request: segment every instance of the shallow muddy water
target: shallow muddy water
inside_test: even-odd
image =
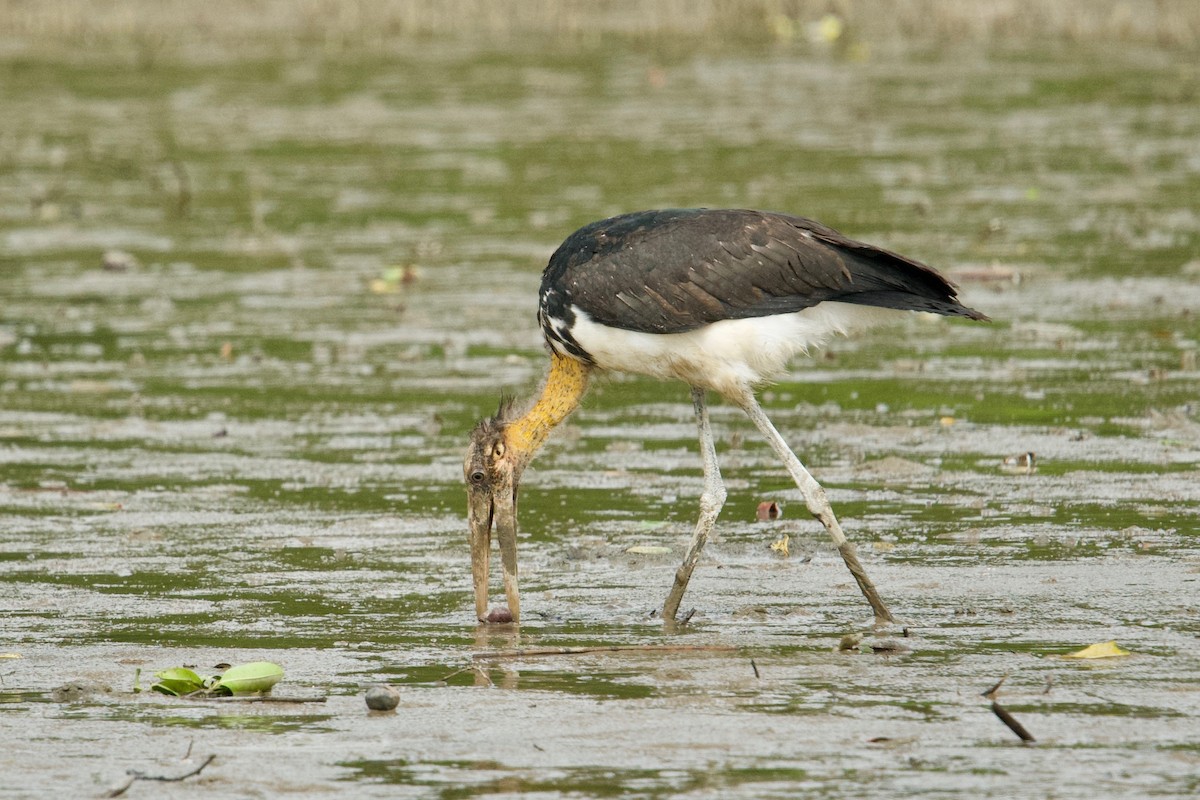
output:
[[[1139,48],[824,53],[796,47],[691,52],[611,43],[499,49],[427,44],[389,58],[259,57],[197,65],[13,54],[0,60],[5,121],[0,160],[0,797],[101,796],[140,772],[177,777],[216,756],[198,775],[173,783],[135,782],[124,796],[592,797],[1190,797],[1200,790],[1200,370],[1200,103],[1200,73],[1177,53]],[[545,362],[534,318],[539,271],[560,239],[589,220],[639,207],[754,206],[797,212],[942,267],[993,325],[911,317],[833,345],[763,394],[767,412],[822,483],[899,624],[877,631],[848,573],[751,424],[726,405],[712,408],[730,500],[683,603],[696,616],[671,631],[655,618],[690,536],[701,471],[687,389],[617,375],[600,382],[527,473],[522,496],[522,626],[474,625],[460,460],[468,429],[506,393],[533,391]],[[282,704],[184,700],[131,691],[160,669],[257,660],[283,665]],[[1038,741],[1027,747],[995,717],[982,693],[1006,675],[998,699]],[[401,688],[397,713],[368,716],[363,688],[384,681]],[[1059,656],[1110,639],[1132,655],[1090,662]],[[511,649],[566,647],[626,649],[512,656]],[[761,500],[783,504],[781,521],[754,522]],[[1035,471],[1007,468],[1004,460],[1035,452]],[[630,554],[637,544],[669,547],[668,554]],[[770,550],[786,533],[790,555]]]

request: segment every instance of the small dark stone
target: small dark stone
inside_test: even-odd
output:
[[[513,617],[510,609],[506,606],[498,606],[491,609],[484,620],[489,623],[513,623]]]
[[[380,711],[392,711],[399,705],[400,693],[392,686],[380,684],[371,686],[367,691],[365,697],[366,704],[371,710]]]

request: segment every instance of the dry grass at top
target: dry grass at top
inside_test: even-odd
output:
[[[0,0],[0,47],[9,52],[60,45],[75,48],[131,47],[151,55],[161,51],[192,58],[243,53],[264,49],[314,47],[333,52],[387,49],[405,41],[443,37],[500,42],[527,34],[581,38],[611,35],[647,38],[676,37],[717,42],[819,39],[818,20],[832,13],[840,19],[846,40],[877,42],[933,42],[1056,39],[1074,41],[1128,41],[1192,47],[1200,42],[1200,4],[1194,0],[993,0],[984,3],[959,0],[619,0],[446,0],[435,2],[404,0],[97,0]]]

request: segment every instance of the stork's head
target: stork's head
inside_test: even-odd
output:
[[[519,622],[519,598],[516,550],[517,528],[517,491],[520,478],[529,457],[529,451],[519,446],[511,434],[512,403],[502,403],[499,413],[494,417],[481,421],[472,432],[464,463],[464,476],[467,485],[471,556],[476,610],[479,621],[486,621],[488,616],[488,590],[491,532],[494,525],[501,553],[505,592],[513,622]]]
[[[590,366],[579,360],[552,351],[550,368],[537,401],[521,414],[510,400],[503,401],[496,416],[481,421],[472,432],[464,463],[464,475],[468,489],[470,540],[477,617],[484,622],[488,617],[488,584],[491,529],[495,527],[501,555],[505,590],[512,621],[519,622],[520,617],[516,550],[518,485],[525,467],[553,429],[576,408],[587,387]]]

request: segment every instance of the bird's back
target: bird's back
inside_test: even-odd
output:
[[[955,287],[932,268],[896,253],[853,240],[813,220],[775,213],[746,210],[669,209],[626,214],[587,225],[569,236],[552,256],[542,277],[540,314],[544,328],[552,319],[569,324],[573,306],[586,312],[594,322],[613,327],[650,333],[681,333],[721,320],[750,318],[795,312],[829,301],[986,319],[984,315],[957,302]]]
[[[735,400],[782,373],[793,355],[824,344],[832,336],[878,321],[881,309],[914,310],[986,320],[982,314],[959,303],[954,286],[932,268],[904,256],[850,239],[812,220],[765,211],[674,209],[631,213],[588,225],[569,236],[553,255],[543,275],[539,311],[542,330],[553,351],[596,367],[684,381]]]

